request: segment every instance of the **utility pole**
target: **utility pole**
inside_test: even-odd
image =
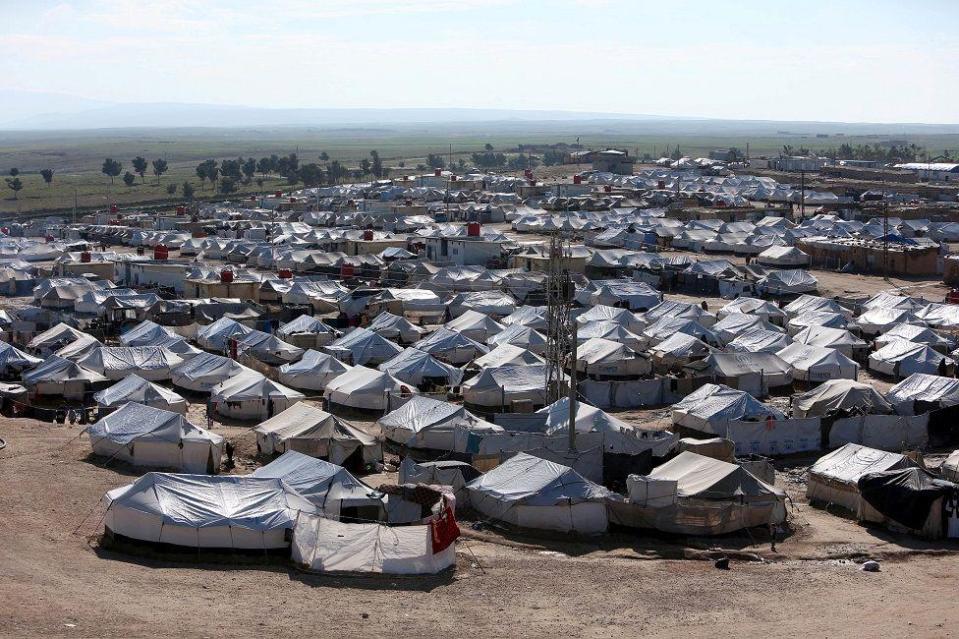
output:
[[[800,208],[801,222],[805,220],[805,171],[801,169],[801,197]]]
[[[567,251],[567,245],[560,235],[560,230],[556,230],[550,237],[549,252],[549,270],[546,284],[547,318],[546,380],[547,402],[551,404],[566,396],[569,402],[569,418],[568,431],[570,452],[575,452],[575,420],[577,403],[576,371],[577,329],[571,314],[574,295],[574,286],[568,270],[562,263]],[[566,369],[570,373],[566,377]]]
[[[74,187],[74,200],[72,220],[73,224],[76,224],[76,220],[78,204],[78,196],[77,189],[78,188]]]
[[[883,180],[882,195],[883,217],[883,270],[884,278],[887,282],[889,278],[888,260],[889,234],[888,225],[888,207],[885,195],[884,181]]]

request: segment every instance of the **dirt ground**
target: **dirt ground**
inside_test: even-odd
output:
[[[0,422],[0,435],[8,444],[0,453],[0,492],[5,506],[0,531],[0,637],[139,637],[302,636],[306,634],[352,637],[406,636],[517,637],[573,636],[578,637],[702,637],[806,634],[833,637],[894,636],[949,637],[959,619],[959,610],[950,604],[959,585],[959,546],[914,541],[809,507],[802,498],[803,485],[784,483],[795,501],[791,517],[795,531],[772,550],[768,540],[737,537],[683,542],[619,531],[599,540],[509,536],[491,530],[473,531],[465,521],[454,574],[427,578],[370,578],[306,575],[279,564],[250,565],[229,557],[213,562],[202,556],[176,561],[124,554],[97,547],[103,512],[97,503],[104,492],[134,480],[135,471],[88,457],[89,445],[77,428],[9,418]],[[882,560],[881,573],[863,573],[857,563],[868,556]],[[709,559],[723,553],[732,558],[730,571],[717,570]],[[246,428],[217,426],[216,430],[233,439],[243,439]],[[798,473],[781,473],[780,482]]]

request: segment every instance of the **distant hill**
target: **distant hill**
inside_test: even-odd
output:
[[[764,121],[760,120],[730,120],[634,114],[539,110],[446,108],[314,108],[298,109],[186,103],[113,103],[60,94],[9,90],[0,90],[0,131],[38,131],[107,129],[277,127],[389,127],[404,128],[418,124],[465,125],[471,129],[521,129],[529,131],[577,130],[584,132],[610,132],[643,134],[748,135],[881,134],[959,134],[959,125],[906,123],[893,124]]]

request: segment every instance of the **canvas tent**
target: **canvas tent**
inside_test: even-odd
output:
[[[382,447],[375,437],[363,431],[344,420],[306,403],[300,402],[255,427],[257,449],[261,454],[271,455],[294,451],[315,457],[326,459],[334,464],[343,465],[349,460],[357,466],[382,460]]]
[[[954,538],[959,537],[959,513],[956,508],[959,503],[959,485],[934,475],[922,468],[913,467],[886,471],[869,473],[859,478],[860,510],[858,514],[860,519],[880,523],[894,529],[905,529],[911,533],[930,539]]]
[[[780,420],[785,419],[783,413],[771,406],[765,405],[746,392],[737,390],[721,384],[706,384],[672,406],[672,420],[674,424],[707,433],[725,435],[729,421],[753,421]]]
[[[848,330],[844,328],[834,328],[823,326],[809,325],[796,333],[792,339],[797,343],[836,350],[848,357],[853,357],[859,353],[868,349],[868,344],[863,340],[855,336]]]
[[[794,342],[788,335],[780,331],[767,330],[763,328],[751,328],[740,333],[730,342],[726,346],[727,352],[750,353],[777,353]]]
[[[869,356],[869,369],[899,379],[905,378],[915,373],[938,374],[951,374],[955,368],[955,360],[923,344],[918,344],[904,340],[896,340],[890,342]]]
[[[182,475],[150,472],[130,484],[107,492],[103,500],[106,510],[104,522],[108,536],[120,535],[130,539],[195,548],[269,550],[289,547],[287,536],[294,526],[298,513],[315,513],[315,507],[281,480],[239,476]]]
[[[781,330],[760,316],[756,315],[738,314],[732,313],[726,315],[723,319],[719,320],[711,329],[723,344],[727,344],[743,333],[750,330],[759,329],[775,332],[782,332]]]
[[[278,376],[281,383],[295,388],[320,391],[324,390],[327,384],[338,376],[350,370],[352,367],[340,361],[331,355],[314,350],[309,348],[298,362],[281,365],[278,369]]]
[[[445,324],[445,328],[458,333],[473,340],[481,343],[485,343],[493,336],[503,331],[504,326],[483,313],[473,310],[469,310],[461,315]]]
[[[136,374],[145,379],[152,381],[169,380],[172,369],[185,361],[175,354],[161,347],[141,346],[139,347],[101,347],[94,349],[76,362],[85,368],[102,374],[112,380],[120,380],[132,374]]]
[[[331,403],[352,408],[371,410],[388,410],[392,402],[390,396],[407,396],[417,393],[415,389],[386,373],[361,366],[357,366],[327,383],[325,394]]]
[[[778,351],[777,355],[784,361],[793,367],[793,376],[795,380],[810,382],[820,382],[832,379],[847,379],[854,380],[858,379],[859,365],[835,349],[807,345],[798,343],[794,343]]]
[[[655,457],[663,457],[671,451],[678,439],[674,434],[664,428],[639,427],[628,423],[600,409],[583,402],[578,402],[576,407],[575,428],[577,433],[599,433],[603,435],[603,452],[608,453],[637,455],[649,449]],[[546,423],[545,434],[549,436],[568,433],[569,419],[570,415],[568,398],[564,397],[537,412],[546,415]]]
[[[395,357],[379,366],[378,370],[386,372],[398,379],[424,390],[434,387],[450,387],[459,385],[463,376],[463,370],[438,360],[429,354],[410,346]]]
[[[926,326],[903,323],[894,326],[885,331],[882,335],[877,336],[874,341],[878,349],[896,340],[906,340],[914,343],[926,345],[940,352],[950,352],[955,345],[954,340]]]
[[[304,349],[285,342],[273,335],[259,330],[255,330],[237,339],[237,347],[238,353],[242,353],[266,364],[277,366],[287,363],[298,361],[304,354]]]
[[[417,463],[412,457],[405,457],[400,464],[398,471],[398,484],[411,484],[445,486],[451,489],[456,500],[456,506],[457,510],[469,504],[469,495],[465,485],[482,474],[468,463],[454,460],[443,460]]]
[[[387,312],[383,312],[376,316],[367,328],[371,331],[389,340],[404,344],[409,344],[417,341],[422,338],[426,330],[412,323],[404,317]]]
[[[510,410],[516,402],[530,402],[534,407],[546,405],[546,365],[520,366],[512,365],[494,368],[486,368],[477,376],[463,383],[462,388],[463,397],[466,404],[480,407],[490,410]]]
[[[671,370],[677,370],[694,361],[700,360],[715,352],[714,348],[691,335],[683,333],[677,333],[653,346],[649,350],[654,361],[662,367]]]
[[[201,347],[212,351],[223,352],[228,351],[230,339],[238,339],[252,332],[252,329],[228,317],[223,317],[206,326],[200,328],[197,333],[197,341]]]
[[[458,365],[467,363],[489,352],[488,347],[466,336],[444,327],[425,338],[413,344],[414,347],[448,363]]]
[[[366,365],[375,366],[388,360],[400,353],[404,349],[376,333],[365,328],[359,327],[348,332],[323,349],[345,363],[355,366],[362,366]]]
[[[627,309],[602,305],[596,305],[576,317],[577,324],[584,325],[596,321],[604,321],[613,322],[621,325],[633,333],[639,333],[645,328],[645,322],[641,320],[634,314]]]
[[[276,331],[277,336],[291,344],[303,348],[309,348],[320,347],[328,344],[336,337],[336,332],[319,318],[304,314],[280,326]]]
[[[733,300],[720,309],[719,314],[720,319],[732,314],[745,314],[758,316],[776,325],[781,325],[784,323],[786,316],[785,312],[772,302],[756,298],[742,296]]]
[[[469,483],[467,487],[472,507],[485,516],[517,527],[583,534],[597,534],[607,530],[606,498],[610,496],[608,489],[587,480],[570,467],[524,453],[518,453],[500,465]]]
[[[195,392],[205,393],[210,392],[213,387],[236,376],[252,371],[232,359],[209,353],[203,353],[177,366],[171,370],[171,380],[174,386]]]
[[[501,427],[481,419],[461,406],[447,402],[423,396],[416,396],[397,409],[383,416],[378,422],[386,439],[397,445],[412,448],[442,451],[468,452],[473,441],[491,434],[504,432]]]
[[[786,519],[785,492],[761,480],[740,465],[718,460],[685,450],[669,461],[657,467],[647,476],[630,475],[627,480],[628,499],[624,502],[610,501],[610,517],[613,522],[636,527],[651,528],[670,533],[696,535],[719,535],[757,526],[781,525]]]
[[[87,390],[96,385],[106,384],[110,381],[101,374],[81,367],[72,361],[55,356],[50,356],[37,367],[25,372],[21,376],[21,382],[26,387],[39,395],[58,395],[68,399],[83,399]]]
[[[818,459],[807,473],[807,498],[812,502],[838,505],[853,513],[859,513],[861,505],[861,497],[858,486],[859,479],[869,473],[902,469],[915,466],[910,460],[901,454],[882,451],[852,443],[848,443]]]
[[[125,346],[144,346],[155,345],[154,342],[159,339],[166,339],[172,337],[177,337],[173,330],[149,320],[144,320],[135,326],[120,334],[120,343]]]
[[[526,326],[515,324],[506,328],[502,331],[492,336],[487,340],[487,344],[492,348],[505,344],[513,345],[540,355],[546,352],[547,341],[546,337],[536,330]]]
[[[293,450],[288,450],[274,460],[253,472],[250,477],[280,480],[287,486],[306,499],[316,507],[317,512],[328,518],[339,520],[381,520],[384,515],[384,496],[361,482],[342,466]]]
[[[265,377],[254,371],[247,371],[230,378],[211,388],[211,399],[218,413],[224,416],[240,420],[268,419],[280,413],[305,398],[303,394]]]
[[[898,415],[914,415],[959,404],[959,380],[953,378],[921,373],[914,373],[891,388],[886,394],[886,398],[893,406]]]
[[[826,416],[832,414],[891,414],[894,408],[870,385],[846,379],[834,379],[825,382],[806,392],[793,397],[793,411],[795,416],[801,418]]]
[[[150,407],[182,414],[187,412],[187,402],[183,397],[174,392],[147,380],[135,374],[131,374],[108,388],[96,393],[93,397],[101,408],[113,408],[121,406],[129,402],[133,402]]]
[[[5,379],[11,379],[19,376],[19,374],[42,363],[42,359],[28,354],[5,342],[0,342],[0,378]]]
[[[169,468],[188,473],[213,474],[219,471],[224,441],[222,437],[192,424],[181,414],[131,402],[129,402],[85,429],[94,454],[119,459],[140,467]]]
[[[476,369],[481,370],[485,368],[513,365],[526,365],[543,364],[544,360],[539,356],[527,349],[509,344],[502,344],[490,350],[490,352],[476,359],[466,367],[469,369]]]
[[[576,352],[576,365],[577,371],[587,376],[606,379],[611,378],[634,378],[652,373],[652,366],[649,357],[638,353],[628,346],[611,340],[593,337],[578,345]]]
[[[28,343],[26,348],[33,353],[41,357],[46,357],[63,347],[83,337],[92,337],[85,333],[62,322],[40,333],[33,337]]]
[[[768,353],[720,353],[716,352],[699,361],[688,365],[684,369],[696,375],[705,376],[715,383],[722,384],[747,392],[758,397],[767,395],[769,389],[790,385],[793,378],[792,367],[777,355]]]

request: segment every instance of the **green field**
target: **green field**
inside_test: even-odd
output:
[[[785,144],[819,151],[845,143],[856,145],[896,141],[919,145],[933,157],[948,149],[959,149],[959,134],[904,134],[848,135],[778,134],[738,132],[726,134],[638,131],[611,123],[591,123],[550,126],[525,123],[413,125],[373,128],[310,129],[306,128],[276,128],[108,130],[61,132],[0,132],[0,170],[5,176],[10,167],[19,167],[24,185],[17,201],[6,185],[0,182],[0,214],[71,211],[75,200],[81,210],[105,207],[114,202],[124,206],[176,201],[165,191],[168,183],[193,182],[198,198],[215,195],[209,183],[203,188],[194,170],[197,163],[207,158],[226,159],[298,153],[301,163],[318,162],[321,151],[352,167],[372,149],[378,150],[387,167],[402,161],[410,168],[422,163],[428,153],[447,154],[452,144],[454,160],[480,150],[489,143],[499,151],[515,150],[518,144],[581,143],[585,148],[618,147],[657,157],[678,146],[685,155],[704,156],[712,149],[734,146],[744,150],[748,142],[751,156],[777,155]],[[138,176],[135,186],[127,187],[118,176],[113,183],[99,171],[104,158],[111,157],[123,163],[123,171],[132,170],[132,157],[165,158],[171,167],[158,184],[149,172],[143,184]],[[241,189],[241,193],[271,191],[285,184],[283,178],[266,176],[263,188],[254,183]],[[46,185],[38,172],[47,167],[55,170],[53,184]]]

